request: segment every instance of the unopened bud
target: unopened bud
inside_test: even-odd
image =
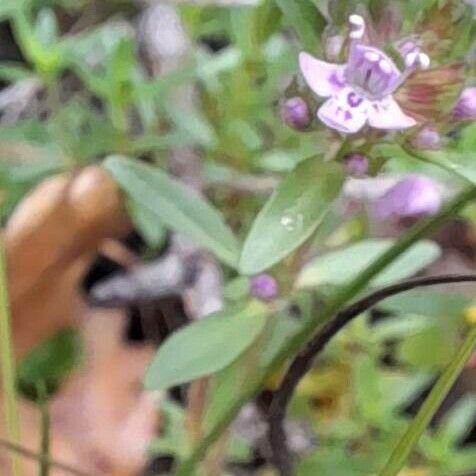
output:
[[[345,157],[345,167],[346,171],[349,176],[358,177],[362,177],[368,174],[369,166],[369,161],[367,157],[361,154],[357,153],[353,153]]]
[[[280,107],[280,114],[283,121],[290,127],[296,130],[304,130],[308,128],[312,120],[311,114],[307,104],[301,97],[294,97],[286,100]]]
[[[424,150],[437,150],[441,148],[441,137],[437,130],[431,126],[427,126],[420,130],[417,134],[412,141],[412,145],[417,149]]]
[[[453,116],[455,120],[460,121],[472,121],[476,120],[476,87],[469,87],[464,89],[458,100],[453,112]]]
[[[268,301],[273,299],[277,297],[278,293],[278,286],[275,278],[270,275],[266,274],[262,274],[256,276],[251,279],[250,284],[250,294],[254,297],[263,300]]]

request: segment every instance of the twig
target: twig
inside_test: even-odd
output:
[[[44,464],[46,463],[49,467],[58,469],[68,473],[74,476],[93,476],[92,474],[84,472],[73,467],[69,465],[38,454],[28,449],[4,439],[0,438],[0,446],[10,451],[29,459],[37,461]]]
[[[268,437],[271,450],[273,463],[281,476],[291,476],[293,472],[292,456],[287,446],[284,428],[284,421],[287,407],[299,382],[311,368],[315,358],[326,346],[337,333],[355,318],[389,297],[420,287],[426,287],[440,284],[476,282],[476,275],[442,275],[443,276],[417,278],[405,281],[377,290],[338,313],[323,326],[291,364],[283,380],[272,401],[269,412],[269,426]]]

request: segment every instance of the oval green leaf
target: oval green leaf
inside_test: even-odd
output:
[[[254,301],[244,305],[226,310],[198,321],[178,331],[165,341],[154,358],[145,376],[144,383],[146,389],[151,390],[166,389],[216,372],[228,366],[248,348],[262,331],[266,321],[266,307],[261,303]]]
[[[122,156],[112,156],[106,159],[104,165],[118,183],[137,204],[150,212],[149,215],[157,217],[157,223],[162,223],[174,230],[187,236],[199,245],[207,248],[225,263],[231,266],[236,266],[238,259],[239,250],[237,241],[232,232],[225,223],[220,213],[210,204],[182,184],[168,176],[165,172],[159,169]]]
[[[331,285],[343,285],[353,279],[361,272],[390,248],[394,242],[389,239],[369,239],[358,242],[341,250],[328,253],[313,260],[304,268],[298,279],[298,287],[308,288],[326,284]],[[373,280],[371,284],[375,286],[383,286],[412,276],[434,262],[440,255],[440,249],[436,244],[430,241],[421,241],[413,246]]]
[[[258,273],[272,266],[288,255],[307,239],[316,229],[328,212],[333,201],[339,194],[343,180],[341,169],[336,163],[323,163],[313,158],[300,164],[282,183],[268,201],[257,217],[245,242],[240,260],[239,268],[241,273],[250,275]]]

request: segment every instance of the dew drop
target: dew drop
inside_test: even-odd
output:
[[[283,215],[283,216],[280,221],[280,223],[286,230],[291,232],[296,230],[302,228],[303,224],[303,220],[304,218],[303,216],[300,212],[299,214],[292,215],[294,214],[289,214]]]

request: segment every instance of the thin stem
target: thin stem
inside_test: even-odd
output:
[[[14,453],[22,456],[26,458],[40,462],[46,461],[50,468],[55,468],[69,474],[73,476],[94,476],[90,473],[87,473],[77,469],[65,463],[59,462],[53,459],[47,458],[17,444],[11,442],[7,440],[0,438],[0,446]]]
[[[379,474],[379,476],[394,476],[398,474],[405,464],[411,452],[418,442],[422,434],[431,421],[433,417],[463,369],[472,352],[476,345],[476,326],[472,326],[462,346],[456,353],[453,358],[440,377],[414,419],[400,441],[383,470]]]
[[[427,277],[408,280],[377,290],[338,313],[324,325],[320,329],[299,355],[294,359],[272,401],[269,412],[269,428],[268,437],[272,454],[273,462],[281,476],[289,476],[293,474],[292,456],[286,442],[286,435],[284,429],[284,422],[286,411],[295,390],[301,380],[310,369],[317,355],[323,350],[336,334],[355,318],[389,297],[420,287],[434,286],[440,284],[476,282],[476,275],[442,275],[444,276]]]
[[[326,322],[353,298],[357,294],[365,288],[370,280],[384,269],[404,252],[413,244],[430,233],[452,216],[465,205],[476,198],[476,187],[472,186],[458,195],[443,209],[435,216],[421,222],[415,226],[384,254],[333,297],[323,312],[321,318],[317,321],[311,321],[305,325],[301,331],[287,341],[266,366],[259,370],[252,382],[244,388],[242,392],[229,406],[226,413],[222,417],[210,430],[199,445],[195,447],[191,454],[177,467],[176,476],[187,476],[193,473],[197,464],[201,461],[211,445],[218,439],[221,434],[228,427],[244,404],[253,397],[266,382],[269,377],[285,363],[287,359],[296,354],[308,341],[315,332],[316,327]]]
[[[40,429],[40,451],[43,458],[39,463],[40,470],[39,471],[39,476],[48,476],[50,467],[49,461],[50,443],[50,416],[47,395],[47,391],[45,383],[42,381],[37,385],[40,399],[39,406],[41,422]]]
[[[16,398],[16,380],[15,361],[13,345],[8,298],[8,290],[4,249],[3,243],[3,239],[0,235],[0,355],[5,416],[7,437],[14,442],[20,442],[20,426],[19,415]],[[16,455],[12,455],[11,463],[13,476],[20,476],[22,473],[20,460]]]
[[[422,153],[413,149],[406,144],[402,142],[401,146],[406,153],[414,158],[440,168],[445,171],[467,183],[474,184],[468,177],[459,171],[459,168],[456,164],[448,163],[444,161],[438,160],[438,158]]]

